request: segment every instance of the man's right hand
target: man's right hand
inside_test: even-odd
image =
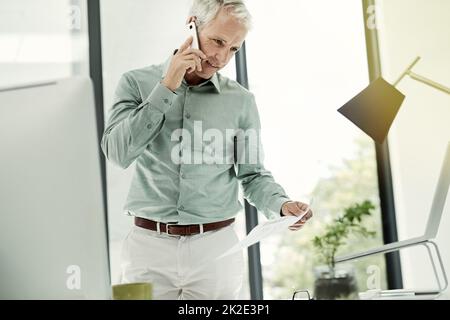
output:
[[[201,59],[206,59],[206,55],[202,51],[195,49],[189,48],[193,40],[191,35],[181,46],[172,58],[168,69],[166,75],[161,83],[174,92],[180,86],[186,72],[191,73],[197,70],[202,71],[201,63]]]

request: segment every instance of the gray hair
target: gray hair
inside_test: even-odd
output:
[[[245,27],[248,32],[252,27],[252,18],[243,0],[193,0],[189,13],[190,16],[197,16],[197,24],[198,28],[202,28],[206,24],[215,19],[217,15],[222,8],[226,8],[228,12],[240,21]]]

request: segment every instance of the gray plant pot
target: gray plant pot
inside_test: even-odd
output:
[[[315,268],[314,272],[315,276],[314,291],[314,299],[319,300],[353,299],[358,299],[358,288],[353,267],[349,265],[340,265],[331,270],[326,266],[320,266]]]

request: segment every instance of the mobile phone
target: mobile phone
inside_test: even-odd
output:
[[[188,36],[192,36],[193,38],[192,45],[191,43],[191,48],[196,49],[198,50],[199,48],[198,36],[195,21],[193,21],[186,25],[188,32]]]

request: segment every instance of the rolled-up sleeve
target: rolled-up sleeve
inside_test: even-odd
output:
[[[130,73],[125,73],[121,78],[116,89],[114,102],[109,113],[109,119],[102,137],[101,146],[106,158],[122,168],[126,168],[133,163],[133,161],[139,157],[146,148],[148,144],[154,140],[160,132],[165,120],[165,114],[171,106],[176,94],[159,82],[155,86],[147,98],[143,102],[140,95],[136,82]]]
[[[269,220],[280,216],[281,207],[283,203],[290,200],[285,191],[274,179],[271,172],[264,168],[264,154],[261,139],[261,130],[260,119],[254,96],[250,92],[240,121],[240,127],[246,134],[237,134],[237,177],[241,182],[243,188],[244,196],[250,204],[254,206],[265,215]]]

